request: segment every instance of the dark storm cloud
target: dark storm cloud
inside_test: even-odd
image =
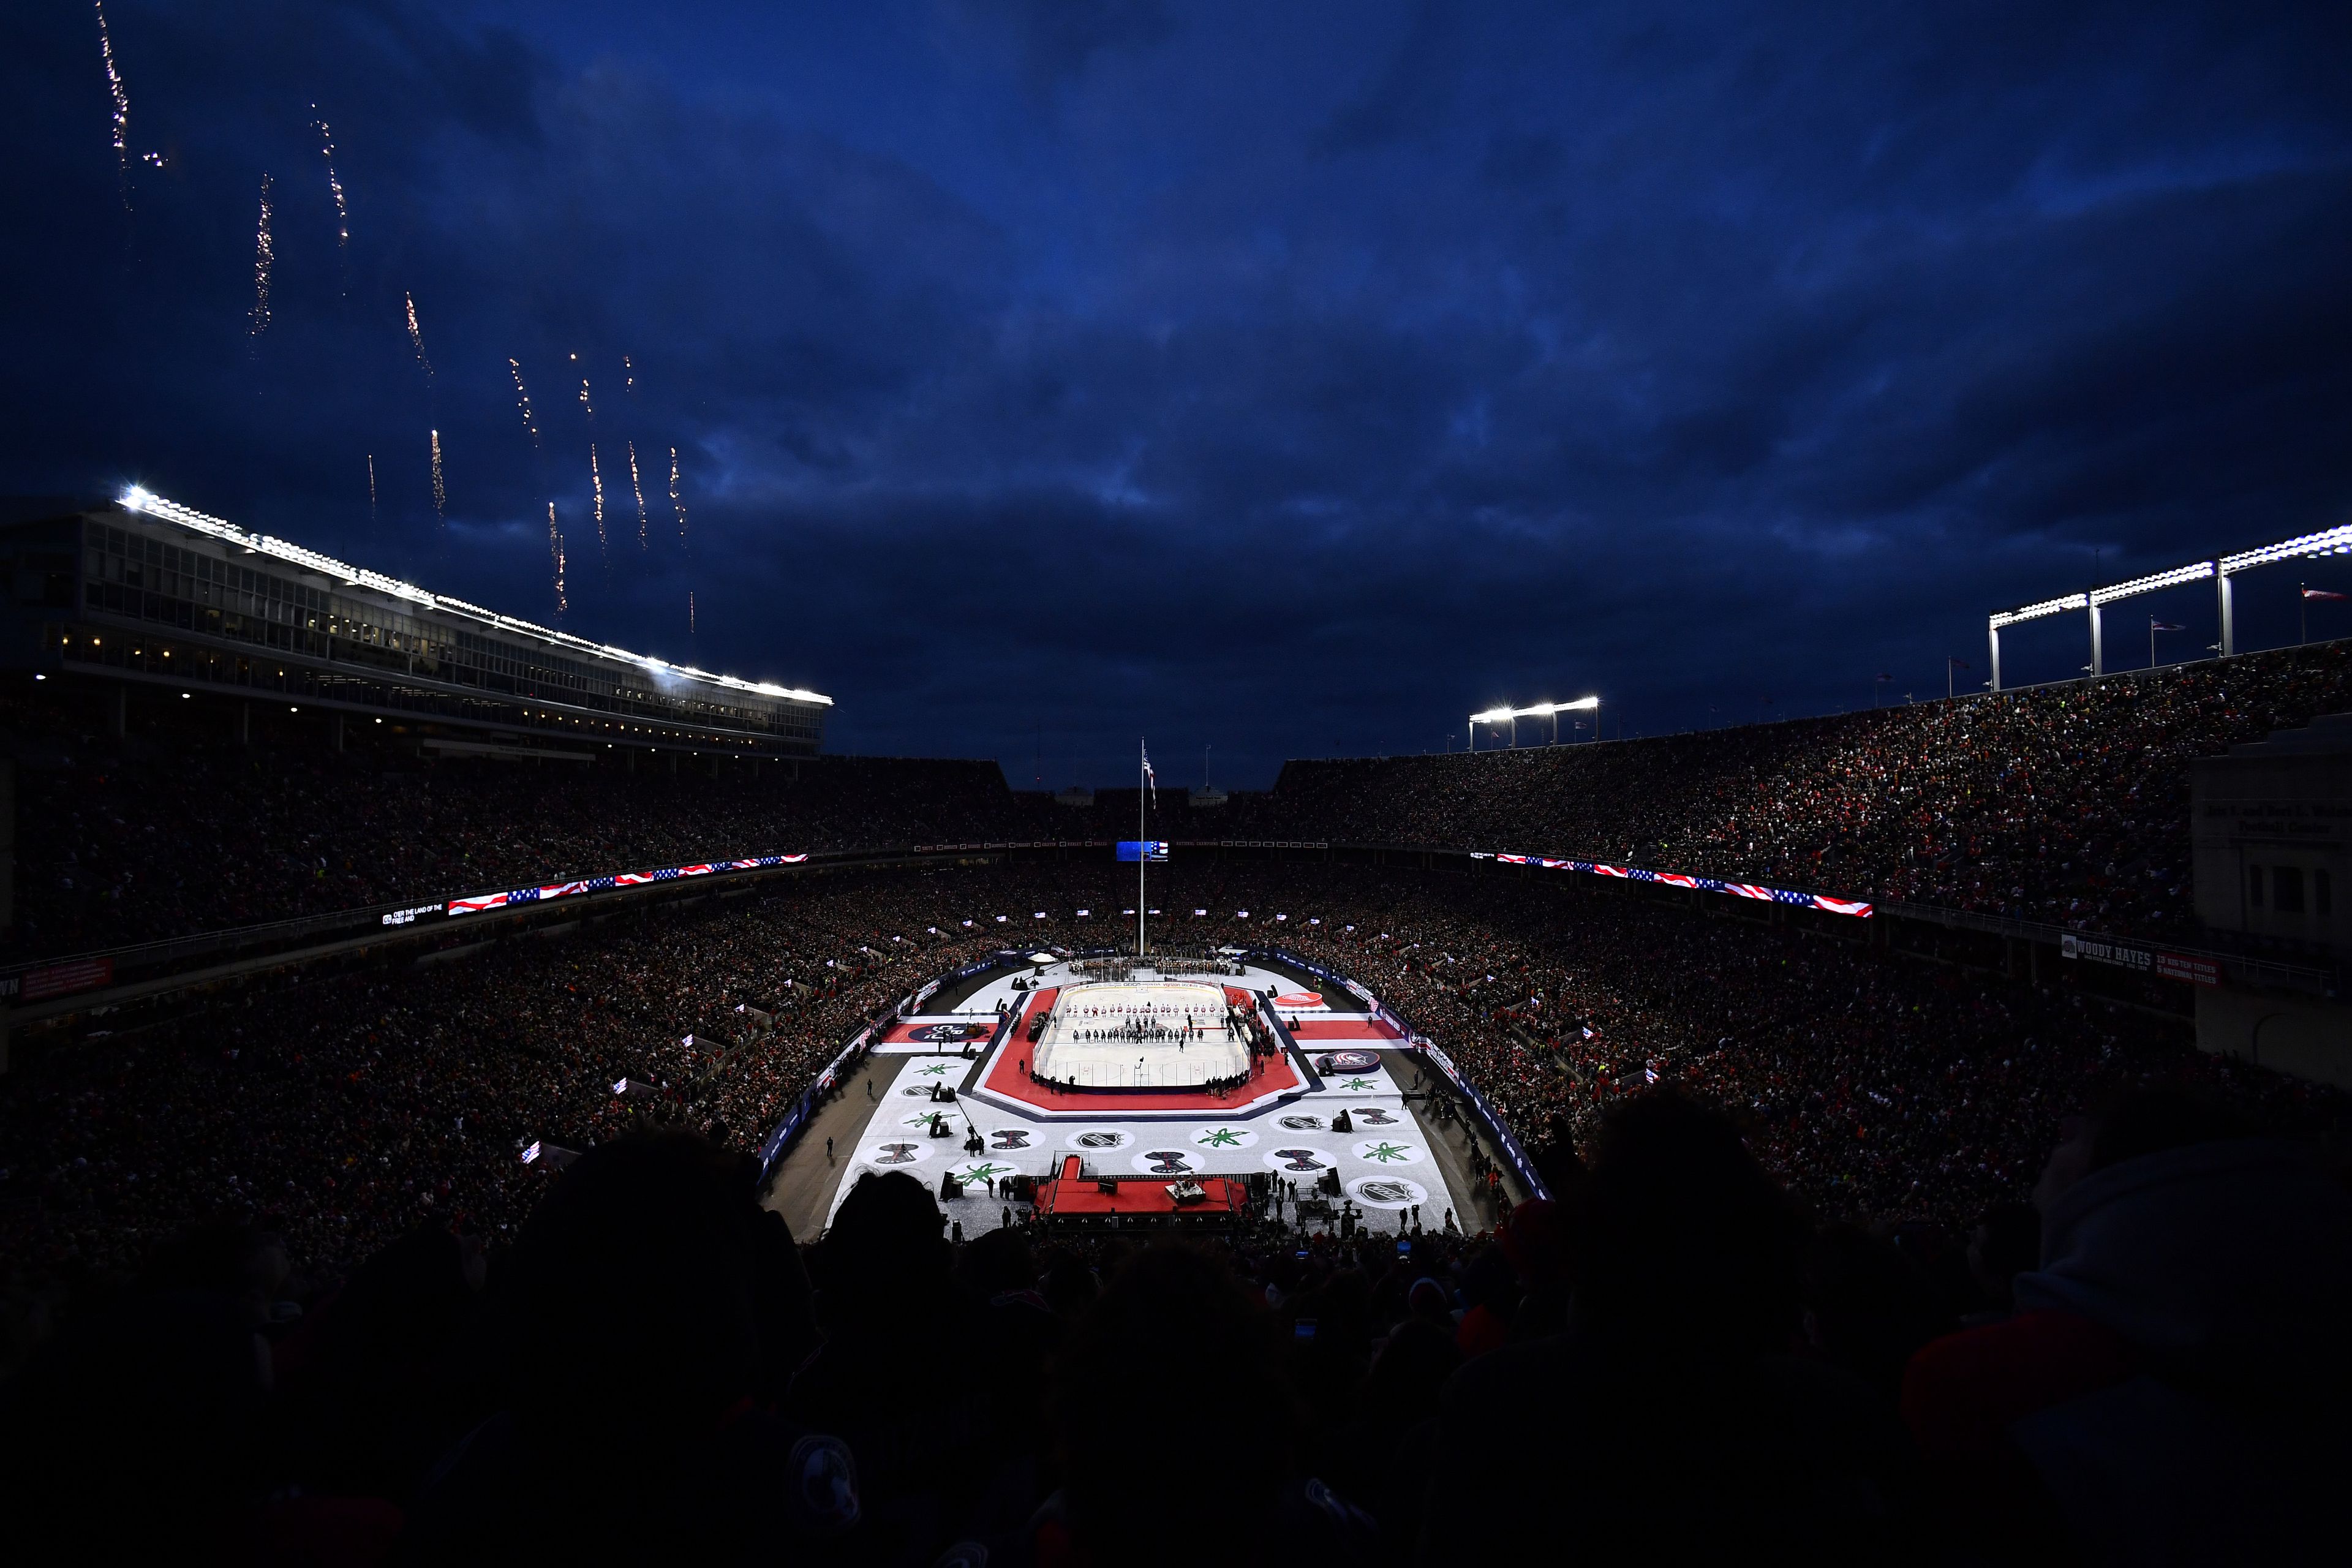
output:
[[[1213,8],[951,0],[807,16],[698,7],[152,6],[110,7],[143,165],[121,213],[93,23],[75,6],[35,17],[0,70],[14,116],[6,191],[32,238],[0,251],[11,360],[0,489],[100,489],[124,479],[525,615],[551,617],[544,508],[553,500],[571,546],[572,626],[616,642],[833,691],[845,747],[1004,755],[1016,779],[1117,779],[1141,728],[1175,756],[1216,740],[1222,783],[1263,784],[1282,755],[1434,747],[1486,701],[1602,691],[1631,726],[1653,729],[1870,700],[1877,670],[1925,694],[1949,653],[1976,656],[1985,609],[2129,571],[2343,520],[2352,398],[2352,127],[2344,16],[2321,8],[1446,7]],[[247,332],[258,177],[275,178],[278,257],[270,332]],[[331,120],[353,218],[348,289],[310,113]],[[451,524],[434,528],[425,459],[436,426],[447,457]],[[401,296],[414,293],[438,374],[429,387],[405,341]],[[545,443],[535,457],[514,405],[509,356],[528,374]],[[644,550],[624,454],[635,442],[653,517]],[[590,525],[589,442],[605,479],[606,552]],[[673,446],[693,521],[682,547],[667,509]]]

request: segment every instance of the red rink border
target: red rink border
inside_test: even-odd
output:
[[[1028,1074],[1034,1048],[1027,1037],[1028,1026],[1040,1011],[1051,1008],[1060,988],[1050,987],[1032,993],[1003,1043],[963,1092],[980,1095],[997,1106],[1027,1115],[1076,1120],[1131,1117],[1138,1112],[1183,1111],[1234,1118],[1266,1109],[1306,1091],[1310,1083],[1288,1055],[1258,1060],[1249,1084],[1221,1096],[1201,1091],[1150,1093],[1069,1090],[1036,1082]]]

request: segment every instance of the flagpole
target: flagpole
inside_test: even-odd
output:
[[[1144,743],[1139,740],[1139,766],[1138,904],[1136,908],[1138,952],[1139,962],[1143,955],[1145,892],[1144,852],[1141,841],[1144,837],[1145,815],[1145,784],[1142,763]]]

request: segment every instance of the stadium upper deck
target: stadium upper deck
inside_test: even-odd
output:
[[[686,668],[485,609],[236,525],[133,489],[113,505],[63,506],[0,531],[0,565],[12,571],[16,588],[0,611],[0,657],[16,668],[99,674],[122,680],[265,695],[344,712],[393,715],[487,744],[623,740],[635,746],[725,747],[743,755],[806,756],[821,750],[828,696]]]

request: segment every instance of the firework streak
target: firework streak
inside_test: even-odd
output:
[[[565,555],[562,540],[558,525],[555,503],[551,500],[548,505],[549,538],[556,608],[559,618],[568,608],[565,585]]]
[[[434,369],[424,350],[418,316],[412,295],[404,293],[406,328],[417,360],[431,384],[435,376]]]
[[[436,427],[430,432],[431,468],[432,488],[437,520],[446,522],[446,492],[444,479],[442,449],[438,432]]]
[[[268,330],[271,321],[269,302],[274,258],[274,242],[272,232],[271,177],[265,172],[261,177],[255,266],[256,300],[249,316],[251,335],[257,337]]]
[[[518,395],[519,405],[523,421],[533,444],[535,453],[541,449],[540,433],[518,361],[510,357],[509,363]]]
[[[112,100],[112,143],[118,156],[120,188],[126,212],[131,210],[131,191],[127,146],[127,125],[130,110],[126,87],[118,69],[111,49],[110,35],[101,0],[93,0],[101,44],[101,57]]]
[[[674,447],[670,449],[669,497],[672,501],[681,546],[685,546],[688,535],[688,515],[681,500],[679,462],[677,449]]]
[[[626,443],[629,470],[640,524],[639,536],[641,550],[649,550],[649,526],[647,510],[641,486],[638,464],[634,452],[634,442]]]
[[[608,561],[609,552],[604,517],[604,490],[596,447],[592,440],[591,447],[591,460],[593,514],[600,547],[600,557]]]
[[[349,293],[349,241],[348,209],[344,189],[334,167],[334,148],[330,127],[322,118],[314,121],[314,127],[320,134],[330,189],[336,215],[339,249],[344,267],[344,292]]]

